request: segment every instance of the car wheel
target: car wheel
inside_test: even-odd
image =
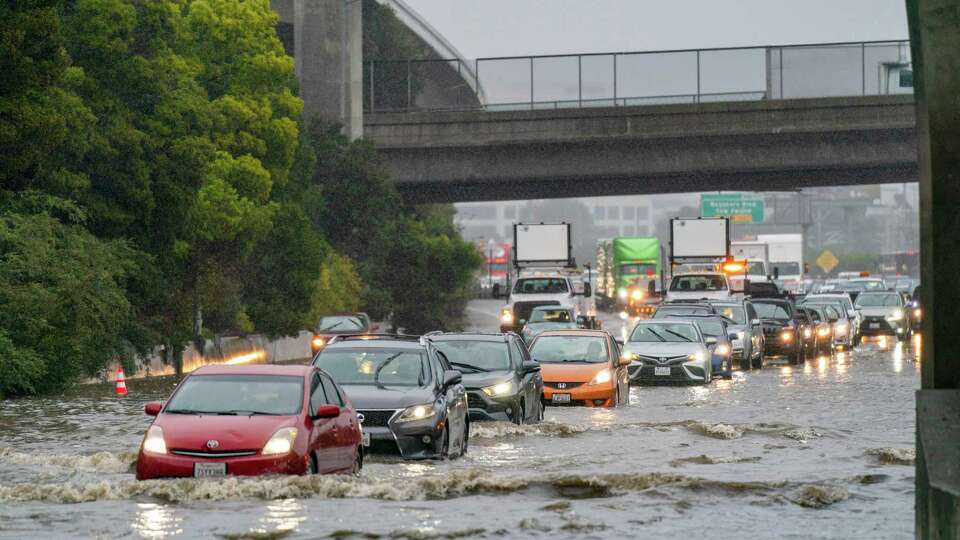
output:
[[[355,476],[359,476],[362,470],[363,464],[363,451],[361,446],[358,446],[356,450],[355,459],[353,465],[351,469],[351,473]]]
[[[437,454],[437,459],[445,459],[449,458],[449,429],[445,426],[441,439],[441,446]]]
[[[460,455],[463,456],[467,454],[469,446],[469,433],[470,425],[469,421],[466,421],[461,441],[461,448]]]
[[[542,400],[538,400],[539,409],[538,416],[538,422],[542,422],[544,419],[546,406],[545,402],[541,399]]]
[[[311,454],[308,460],[307,475],[313,475],[317,474],[318,470],[317,458],[315,454],[311,453]]]
[[[525,421],[526,413],[525,406],[525,402],[521,401],[519,405],[516,410],[515,414],[514,423],[517,425],[523,425]]]

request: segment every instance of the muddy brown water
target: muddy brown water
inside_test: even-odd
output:
[[[371,458],[360,477],[282,477],[243,479],[135,481],[132,471],[136,451],[150,419],[141,412],[144,402],[166,398],[176,381],[169,379],[130,381],[130,396],[117,398],[108,385],[77,387],[60,397],[0,401],[0,538],[444,538],[626,538],[640,536],[738,538],[909,538],[913,527],[913,489],[914,393],[920,382],[913,347],[869,345],[845,355],[809,361],[802,367],[772,367],[701,387],[633,387],[629,405],[616,410],[549,408],[541,425],[475,424],[468,456],[455,461],[401,462],[392,458]],[[473,302],[472,327],[487,328],[495,322],[497,303]]]

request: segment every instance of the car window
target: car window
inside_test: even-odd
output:
[[[683,275],[681,276],[675,276],[672,281],[670,287],[670,291],[676,291],[680,292],[689,291],[720,291],[727,290],[726,281],[721,275]]]
[[[563,309],[542,309],[538,308],[533,311],[528,322],[531,323],[543,322],[558,323],[567,323],[573,321],[569,310]]]
[[[445,355],[448,361],[453,363],[451,368],[469,372],[506,370],[510,369],[510,363],[509,352],[507,344],[501,341],[461,340],[455,340],[433,341],[434,346]]]
[[[855,306],[859,307],[900,307],[902,304],[902,297],[898,294],[892,293],[890,294],[862,294],[858,296]]]
[[[311,411],[314,412],[322,405],[330,403],[326,396],[326,392],[321,381],[321,378],[319,374],[314,374],[311,384],[311,390],[310,403]]]
[[[427,387],[434,378],[424,352],[417,350],[361,349],[334,349],[328,348],[321,351],[314,362],[316,366],[324,370],[339,385],[370,385]]]
[[[746,315],[745,308],[733,306],[722,306],[718,307],[714,306],[720,315],[735,322],[736,324],[741,325],[746,324]]]
[[[232,412],[255,412],[267,414],[286,415],[298,414],[303,407],[304,381],[303,376],[255,375],[192,375],[187,378],[170,401],[165,410],[168,413],[187,412],[223,413]]]
[[[718,337],[727,335],[721,322],[715,321],[698,321],[697,324],[701,331],[701,333],[707,336]]]
[[[541,336],[535,340],[531,348],[530,355],[540,363],[561,363],[565,362],[594,363],[606,362],[608,358],[606,339],[601,336]]]
[[[334,331],[338,332],[345,331],[349,331],[364,330],[366,326],[364,320],[357,316],[327,316],[321,318],[317,327],[318,331]]]
[[[322,383],[327,399],[327,403],[340,406],[344,406],[344,403],[339,394],[333,382],[329,377],[321,376]]]
[[[518,280],[512,291],[516,294],[544,294],[565,293],[569,291],[566,280],[561,278],[523,278]]]
[[[778,304],[757,303],[753,305],[761,318],[783,320],[787,320],[791,319],[791,316],[784,305]]]
[[[517,367],[521,366],[524,361],[528,359],[529,354],[526,352],[525,348],[520,345],[518,341],[513,341],[513,354],[516,359],[515,364]]]
[[[749,320],[758,319],[757,314],[752,304],[746,304],[745,307],[746,310],[749,318]]]
[[[693,324],[683,323],[647,323],[638,325],[632,333],[629,341],[634,342],[696,342],[700,340],[698,333]]]

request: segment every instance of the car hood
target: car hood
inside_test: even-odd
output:
[[[882,316],[883,317],[890,315],[899,310],[899,308],[883,307],[864,307],[859,310],[863,316],[878,317]]]
[[[538,333],[549,330],[560,329],[573,329],[578,327],[573,323],[538,322],[536,323],[527,323],[525,326],[525,331],[532,333]]]
[[[631,354],[637,354],[646,356],[669,357],[695,353],[702,349],[702,344],[695,342],[679,342],[675,343],[671,342],[662,343],[658,342],[628,342],[625,347],[626,351]]]
[[[297,416],[272,416],[266,415],[236,416],[172,414],[166,413],[160,415],[154,424],[162,428],[167,446],[170,450],[207,451],[214,450],[207,447],[207,442],[213,440],[217,441],[216,451],[247,450],[260,450],[278,429],[296,425]]]
[[[342,384],[341,388],[345,391],[354,407],[358,409],[398,409],[419,404],[432,403],[435,398],[432,388],[416,388],[392,386],[381,388],[369,385],[356,385]]]
[[[466,389],[477,389],[501,383],[506,381],[513,380],[513,376],[511,372],[506,370],[486,373],[462,373],[462,383]]]
[[[581,382],[585,383],[591,381],[597,372],[609,367],[609,362],[595,363],[574,363],[541,363],[541,375],[543,380],[547,382]]]

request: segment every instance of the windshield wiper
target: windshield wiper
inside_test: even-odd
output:
[[[381,389],[385,389],[385,386],[379,381],[379,377],[382,370],[389,364],[397,358],[402,354],[402,352],[398,352],[386,358],[383,363],[378,366],[375,372],[373,381],[376,386]]]
[[[342,321],[334,324],[328,327],[322,328],[321,327],[320,331],[328,331],[333,329],[343,324],[343,322]]]
[[[448,359],[448,363],[452,366],[459,368],[463,368],[472,370],[475,372],[489,372],[490,370],[464,363],[449,361]]]
[[[672,335],[676,336],[680,338],[685,342],[691,342],[692,340],[682,334],[672,331],[668,329],[665,329],[666,332]]]
[[[190,409],[168,409],[163,412],[167,413],[176,414],[199,415],[209,415],[218,414],[217,412],[196,410]]]

